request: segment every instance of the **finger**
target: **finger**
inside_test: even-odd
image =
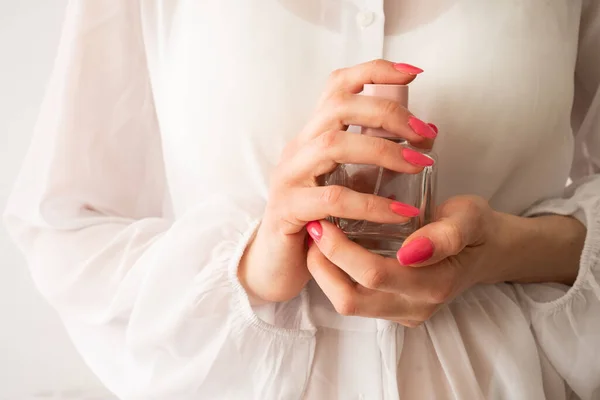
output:
[[[286,162],[281,164],[280,176],[286,180],[303,181],[317,177],[334,170],[338,164],[354,164],[375,165],[398,172],[413,174],[420,172],[425,167],[433,165],[434,161],[431,157],[392,141],[382,138],[359,135],[343,131],[330,131],[319,136],[303,146]]]
[[[423,141],[419,142],[408,142],[414,147],[423,150],[431,150],[433,147],[435,140],[436,139],[431,139],[425,138]]]
[[[326,131],[335,130],[333,131],[344,130],[350,125],[354,125],[368,128],[383,129],[395,137],[404,139],[417,145],[430,139],[434,139],[437,134],[431,126],[415,117],[405,108],[401,104],[387,99],[358,95],[340,91],[331,96],[320,108],[319,112],[309,123],[301,135],[301,140],[306,141],[316,137]]]
[[[413,233],[404,243],[398,254],[398,260],[402,265],[423,266],[435,264],[446,258],[457,255],[468,246],[475,246],[480,244],[483,235],[485,222],[484,217],[487,205],[482,204],[482,200],[471,197],[457,197],[443,204],[438,210],[437,221],[427,225]]]
[[[297,221],[298,225],[303,225],[310,221],[324,219],[331,216],[356,220],[364,220],[381,223],[405,223],[412,218],[418,216],[420,212],[418,208],[371,194],[359,193],[342,186],[322,186],[317,187],[292,189],[291,194],[284,204],[285,210],[281,210],[281,214],[289,221]]]
[[[352,93],[357,93],[361,92],[365,84],[392,84],[405,85],[411,83],[422,70],[417,67],[402,63],[395,63],[385,60],[378,59],[353,66],[336,70],[330,76],[326,89],[323,97],[327,97],[333,93],[340,91],[346,91]]]
[[[394,318],[405,318],[410,319],[413,315],[405,299],[398,295],[362,288],[350,279],[346,274],[323,255],[317,246],[313,245],[308,251],[307,266],[315,281],[330,300],[338,313],[348,316],[354,316]]]
[[[425,303],[438,304],[442,303],[456,292],[456,269],[447,263],[442,263],[424,268],[413,268],[399,265],[397,261],[391,258],[386,258],[371,252],[348,239],[342,231],[332,224],[326,221],[313,221],[307,225],[307,230],[314,240],[321,253],[332,263],[341,269],[351,278],[365,288],[385,292],[400,294],[418,303]]]
[[[356,284],[342,271],[324,257],[317,246],[313,244],[309,248],[307,256],[307,265],[308,269],[316,283],[320,286],[325,295],[329,298],[337,312],[343,315],[358,315],[359,311],[358,307],[359,297],[356,288]]]
[[[431,150],[433,147],[434,143],[434,139],[427,139],[427,138],[421,142],[411,143],[412,146],[423,150]],[[439,131],[438,127],[434,124],[432,123],[428,123],[429,127],[435,132],[437,138]]]
[[[307,226],[307,231],[313,238],[321,253],[332,263],[336,265],[355,281],[366,288],[391,292],[401,292],[409,286],[403,279],[401,270],[415,270],[399,266],[396,260],[379,255],[371,252],[349,239],[339,228],[327,221],[310,222]]]
[[[332,263],[336,265],[355,281],[366,288],[370,289],[397,292],[401,291],[403,283],[397,281],[398,275],[394,270],[400,267],[396,261],[371,252],[351,240],[337,227],[327,221],[318,221],[307,224],[307,231],[313,238],[321,253]]]
[[[398,322],[409,327],[417,327],[432,316],[439,307],[437,304],[415,302],[402,295],[367,289],[354,282],[343,272],[323,255],[317,247],[313,245],[309,250],[307,262],[308,269],[316,282],[330,300],[337,312],[343,315],[351,315],[375,318],[380,318]]]

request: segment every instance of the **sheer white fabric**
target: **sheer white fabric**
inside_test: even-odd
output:
[[[600,2],[580,0],[555,2],[515,0],[501,2],[384,0],[229,1],[159,0],[72,0],[54,73],[29,154],[6,210],[6,224],[26,256],[38,289],[59,312],[79,352],[107,386],[122,399],[548,399],[600,399],[600,9]],[[411,85],[411,111],[439,126],[439,200],[465,192],[484,196],[499,211],[528,215],[551,213],[574,215],[586,224],[588,233],[578,279],[572,288],[555,284],[478,286],[456,299],[422,327],[410,330],[386,321],[339,316],[314,283],[294,301],[252,308],[236,278],[237,263],[264,210],[269,176],[285,142],[297,134],[309,116],[330,70],[378,58],[415,64],[427,71]],[[575,182],[564,191],[568,176]]]

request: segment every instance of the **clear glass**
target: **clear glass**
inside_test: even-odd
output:
[[[419,174],[403,174],[374,165],[352,164],[341,164],[332,172],[324,176],[323,185],[340,185],[362,193],[373,194],[414,206],[420,209],[420,215],[403,224],[384,224],[361,220],[355,220],[332,217],[328,219],[345,232],[349,238],[371,251],[389,257],[394,257],[404,241],[409,235],[432,220],[434,209],[434,195],[436,172],[435,164],[430,167],[426,167]],[[396,138],[385,138],[409,147],[405,140]],[[434,153],[417,149],[425,155],[435,160]]]

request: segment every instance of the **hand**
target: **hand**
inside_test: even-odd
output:
[[[373,195],[360,193],[338,186],[318,187],[317,177],[334,170],[339,163],[375,164],[398,172],[415,173],[423,170],[418,158],[420,154],[388,140],[345,132],[348,125],[383,128],[419,147],[431,147],[435,132],[431,127],[412,116],[409,111],[392,101],[358,95],[366,83],[393,84],[407,84],[416,78],[414,72],[405,65],[378,60],[333,72],[314,116],[302,132],[286,148],[272,178],[269,197],[264,217],[255,237],[248,246],[239,266],[238,276],[253,303],[286,301],[298,295],[310,278],[306,263],[305,226],[307,222],[333,216],[344,218],[363,219],[383,223],[401,223],[419,214],[416,208]]]
[[[325,221],[311,222],[306,228],[316,244],[308,250],[308,270],[340,314],[370,317],[392,320],[410,327],[417,326],[431,317],[439,307],[475,284],[502,281],[495,264],[501,262],[506,252],[507,235],[512,233],[505,228],[503,216],[491,209],[485,200],[477,197],[466,196],[451,199],[438,208],[436,221],[422,228],[409,237],[398,253],[398,259],[386,258],[368,251],[351,241],[335,226]]]

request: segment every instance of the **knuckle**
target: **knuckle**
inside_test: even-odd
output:
[[[293,162],[282,161],[274,168],[273,168],[269,175],[270,182],[269,199],[281,193],[286,191],[290,184],[294,179],[297,176],[296,169]]]
[[[294,223],[296,219],[289,213],[288,214],[284,210],[281,214],[273,218],[273,231],[278,234],[282,236],[286,236],[290,234],[295,233],[298,229]]]
[[[352,316],[357,315],[357,311],[356,302],[351,292],[347,291],[343,293],[337,298],[333,301],[334,309],[340,314],[344,316]]]
[[[364,205],[365,215],[371,215],[375,213],[377,211],[379,202],[377,197],[372,195],[367,195],[365,199]]]
[[[403,320],[402,322],[402,326],[403,325],[410,328],[416,328],[422,325],[423,322],[419,321],[407,320]]]
[[[489,208],[488,202],[484,199],[478,196],[470,195],[464,195],[462,196],[457,196],[446,201],[440,205],[440,210],[443,214],[448,215],[457,212],[465,212],[470,215],[475,217],[479,216],[483,217],[485,209]]]
[[[326,105],[325,109],[328,114],[340,115],[343,113],[343,109],[347,106],[348,99],[351,94],[339,90],[332,93],[327,99]]]
[[[376,70],[386,68],[389,66],[389,62],[383,59],[375,59],[370,61],[370,67],[374,70]]]
[[[367,288],[370,289],[376,290],[382,287],[387,282],[388,278],[387,273],[383,270],[379,268],[374,267],[366,270],[362,277],[361,284]]]
[[[443,304],[447,302],[451,298],[452,292],[450,285],[445,284],[440,287],[431,290],[429,294],[427,299],[430,303],[437,304]]]
[[[422,323],[430,319],[433,315],[435,311],[434,307],[427,306],[418,310],[415,317],[415,322]]]
[[[485,220],[486,215],[484,211],[489,207],[487,201],[481,198],[470,196],[465,207],[466,207],[466,211],[471,217],[474,225],[479,227],[484,225],[486,221]]]
[[[402,107],[399,103],[391,101],[383,101],[380,107],[380,110],[382,117],[387,118],[391,117],[389,116],[394,116],[401,112],[402,108]]]
[[[457,255],[464,247],[464,241],[462,233],[460,227],[454,222],[448,220],[446,224],[445,228],[443,232],[443,237],[445,242],[445,246],[446,250],[449,255]]]
[[[322,239],[320,245],[321,250],[323,254],[326,258],[330,260],[334,260],[335,259],[339,249],[339,244],[337,241],[327,240]]]
[[[390,149],[390,148],[389,144],[392,143],[385,139],[377,138],[373,138],[376,140],[372,140],[371,145],[371,149],[370,149],[373,155],[379,159],[381,159],[387,156]]]
[[[474,196],[466,196],[462,198],[462,203],[461,205],[464,211],[472,217],[476,219],[482,218],[483,214],[482,210],[483,210],[486,203],[484,199]]]
[[[285,204],[284,196],[277,191],[272,191],[269,195],[269,199],[266,208],[266,216],[272,216],[270,215],[281,216],[286,209]]]
[[[448,277],[445,279],[441,279],[439,284],[436,285],[430,289],[426,301],[432,304],[439,305],[444,304],[451,300],[454,294],[454,277]]]
[[[332,82],[337,82],[343,79],[343,78],[346,74],[346,68],[340,68],[332,71],[329,75],[329,81]]]
[[[335,146],[339,139],[338,131],[326,131],[317,137],[316,142],[317,140],[317,145],[320,149],[327,150]]]
[[[321,203],[327,206],[332,206],[337,204],[340,200],[343,194],[345,189],[341,186],[331,185],[333,186],[328,186],[324,187],[321,193],[320,198]]]

